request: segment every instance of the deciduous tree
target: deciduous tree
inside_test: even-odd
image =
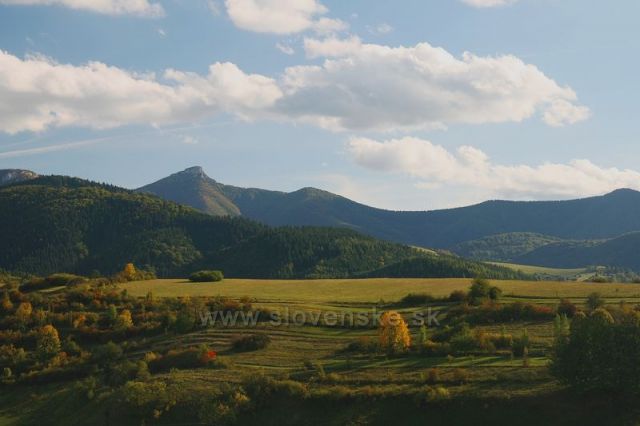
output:
[[[379,332],[379,336],[380,346],[390,353],[395,353],[404,352],[408,350],[411,344],[411,338],[407,324],[399,313],[395,311],[388,311],[383,314],[380,321]]]

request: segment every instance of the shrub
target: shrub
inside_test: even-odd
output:
[[[224,278],[222,271],[216,270],[204,270],[193,273],[189,276],[189,280],[193,282],[218,282],[223,280]]]
[[[640,359],[640,324],[636,322],[625,322],[617,323],[603,320],[604,314],[595,314],[588,317],[576,316],[571,324],[570,333],[567,339],[558,339],[554,348],[554,356],[552,361],[551,370],[554,375],[580,392],[614,393],[621,395],[640,395],[640,368],[638,368],[638,359]]]
[[[577,310],[577,306],[567,299],[561,299],[560,303],[557,309],[557,314],[560,315],[565,315],[569,318],[571,318],[576,314]]]
[[[257,333],[248,335],[234,336],[232,339],[232,348],[237,351],[253,351],[266,348],[270,344],[271,340],[269,335],[262,333]]]
[[[427,340],[420,349],[423,354],[427,356],[443,356],[447,355],[451,353],[452,349],[450,344],[446,342],[435,342],[431,340]]]
[[[45,278],[33,278],[20,286],[20,291],[27,292],[62,286],[71,286],[87,282],[86,278],[81,276],[64,273],[56,273],[58,274],[53,274]]]
[[[147,361],[149,369],[152,373],[168,371],[174,368],[179,369],[189,369],[209,367],[212,368],[222,368],[226,366],[217,359],[217,354],[209,349],[205,345],[198,348],[193,348],[170,350],[166,354]]]
[[[586,301],[587,307],[591,310],[595,310],[599,308],[604,306],[605,302],[600,293],[596,292],[592,292],[594,293],[589,294]]]
[[[473,280],[473,281],[468,293],[468,298],[471,303],[476,305],[481,303],[485,300],[490,300],[494,301],[498,300],[501,295],[502,291],[497,287],[492,287],[488,280],[481,278],[477,278]]]
[[[409,293],[400,300],[400,304],[406,306],[417,306],[422,305],[433,302],[437,300],[434,296],[426,293]]]
[[[449,302],[452,302],[457,303],[462,302],[466,300],[467,296],[466,292],[465,292],[461,290],[456,290],[452,292],[451,293],[448,298]]]
[[[367,336],[363,336],[354,341],[349,343],[345,349],[347,352],[366,353],[373,353],[378,351],[378,345],[374,340]]]

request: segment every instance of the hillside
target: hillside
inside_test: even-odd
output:
[[[577,268],[592,265],[603,265],[640,271],[640,258],[637,251],[640,247],[640,232],[634,232],[603,241],[579,241],[559,242],[546,245],[514,259],[515,263],[535,265],[542,265],[560,268]]]
[[[515,232],[511,233],[493,235],[476,240],[467,241],[453,246],[451,250],[462,257],[479,260],[508,261],[512,259],[523,255],[548,244],[560,242],[559,238],[532,233]]]
[[[201,173],[193,173],[189,169],[140,189],[174,201],[186,203],[206,212],[225,211],[229,214],[237,214],[270,225],[310,225],[347,227],[383,239],[416,246],[452,249],[463,243],[501,234],[518,233],[539,234],[549,238],[578,240],[611,238],[626,233],[640,230],[640,192],[626,189],[618,190],[606,195],[575,200],[534,202],[490,201],[467,207],[423,212],[405,212],[376,209],[319,189],[305,188],[291,193],[234,187],[218,183]],[[185,188],[191,188],[199,194],[195,199],[206,200],[220,206],[213,209],[206,207],[207,202],[187,202],[184,194],[189,193]],[[539,237],[525,242],[521,234],[519,246],[534,247],[541,242]],[[501,256],[513,249],[509,241],[497,255]],[[462,253],[471,253],[471,247],[462,247]],[[234,207],[227,207],[230,200]]]
[[[197,269],[220,268],[230,277],[277,278],[309,278],[346,277],[359,275],[402,260],[423,255],[421,251],[409,247],[382,241],[345,229],[323,228],[270,228],[243,218],[217,217],[201,213],[189,207],[166,201],[154,196],[74,178],[43,177],[0,189],[0,235],[4,236],[0,251],[0,267],[7,270],[43,274],[63,271],[87,274],[95,270],[110,275],[128,262],[154,270],[161,276],[180,276]]]

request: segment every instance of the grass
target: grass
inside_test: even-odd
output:
[[[539,266],[518,264],[498,262],[487,262],[489,263],[498,266],[506,267],[518,271],[518,270],[528,274],[534,274],[552,276],[569,279],[572,279],[587,274],[590,278],[594,273],[588,273],[587,268],[564,269],[560,268],[554,268]]]
[[[206,344],[229,363],[229,368],[217,370],[204,369],[180,370],[155,375],[153,379],[179,383],[182,389],[207,391],[225,383],[239,383],[245,375],[260,371],[277,378],[289,378],[307,384],[309,388],[330,393],[339,388],[365,393],[373,387],[399,393],[398,400],[378,400],[375,405],[389,411],[400,401],[408,401],[406,416],[424,413],[425,407],[416,405],[411,395],[423,389],[431,369],[438,368],[437,385],[446,387],[452,395],[451,406],[458,404],[473,418],[474,410],[464,407],[477,405],[486,411],[486,401],[493,405],[502,404],[522,416],[519,400],[537,405],[563,390],[563,386],[551,377],[547,367],[553,338],[552,322],[518,322],[477,326],[485,331],[499,333],[503,331],[516,337],[526,329],[532,341],[528,364],[504,351],[447,357],[426,357],[416,354],[396,357],[378,353],[348,353],[342,350],[361,336],[377,339],[377,330],[373,328],[355,329],[306,325],[277,326],[267,323],[258,323],[257,328],[219,326],[198,329],[184,335],[169,333],[136,340],[136,347],[126,355],[132,359],[140,359],[147,351],[163,352],[170,348],[188,347]],[[216,283],[192,283],[184,279],[163,279],[120,284],[131,296],[144,297],[150,291],[155,297],[224,296],[235,299],[250,296],[256,306],[265,305],[279,313],[288,308],[307,312],[332,311],[367,311],[381,300],[392,303],[411,293],[429,293],[435,296],[446,296],[455,290],[468,290],[471,279],[270,280],[227,279]],[[82,409],[68,409],[81,398],[70,383],[40,388],[25,386],[12,395],[0,395],[0,424],[37,424],[43,413],[51,413],[62,424],[98,424],[104,421],[104,403],[97,399],[84,403]],[[593,291],[600,292],[610,305],[624,299],[632,303],[640,303],[640,284],[587,283],[562,281],[493,281],[503,292],[505,302],[519,300],[530,303],[555,304],[561,297],[581,302]],[[292,410],[266,412],[266,424],[296,424],[295,415],[314,412],[323,416],[322,402],[297,402],[293,404],[308,404]],[[235,352],[230,345],[235,335],[262,332],[269,334],[272,342],[267,348],[251,352]],[[329,410],[336,416],[334,424],[345,424],[354,419],[339,417],[349,404]],[[397,415],[385,414],[377,417],[380,425],[399,419]],[[359,406],[352,411],[355,418],[369,412],[368,406]],[[442,420],[431,424],[446,424],[452,420],[445,404]],[[275,422],[284,412],[294,415],[288,422]],[[462,384],[458,376],[462,369],[468,374],[468,381]],[[409,315],[417,307],[403,307],[402,312]],[[412,337],[417,340],[418,329],[411,327]],[[326,372],[325,380],[318,373],[322,370]],[[558,414],[551,409],[549,417]],[[251,419],[245,424],[256,424]]]
[[[429,293],[435,296],[446,296],[455,290],[465,290],[470,286],[471,279],[397,279],[371,279],[299,280],[268,280],[226,279],[222,282],[214,283],[192,283],[183,279],[164,279],[126,283],[119,285],[131,295],[141,297],[151,291],[155,297],[210,296],[225,296],[233,298],[248,296],[262,302],[304,303],[321,305],[329,303],[341,304],[374,303],[383,300],[389,302],[398,300],[410,293]],[[591,292],[600,292],[604,298],[621,299],[631,299],[640,298],[640,284],[600,283],[590,283],[559,281],[494,281],[493,284],[501,288],[506,297],[538,300],[567,298],[574,299],[586,298]]]

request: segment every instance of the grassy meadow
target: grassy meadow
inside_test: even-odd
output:
[[[88,300],[111,299],[117,310],[130,309],[133,321],[127,330],[94,337],[84,328],[66,331],[67,314],[62,313],[56,327],[78,340],[86,351],[98,352],[107,340],[114,340],[122,349],[122,355],[108,367],[96,367],[107,377],[102,385],[73,374],[40,386],[37,374],[0,395],[0,425],[40,424],[42,416],[50,416],[55,424],[254,424],[271,425],[324,424],[345,425],[388,424],[402,418],[402,424],[462,424],[479,417],[497,424],[509,424],[517,417],[520,424],[563,424],[567,414],[582,424],[602,424],[613,419],[622,423],[638,418],[637,409],[611,411],[608,401],[588,405],[551,374],[549,368],[554,342],[554,318],[561,299],[570,300],[578,310],[587,310],[586,298],[596,291],[610,309],[640,303],[640,284],[628,284],[534,281],[491,281],[503,292],[498,304],[467,307],[449,299],[452,292],[468,292],[472,279],[266,280],[226,279],[221,282],[196,283],[183,279],[160,279],[127,282],[95,290],[74,290]],[[199,325],[198,312],[213,303],[227,308],[241,302],[244,310],[277,313],[285,316],[294,311],[310,314],[398,311],[406,320],[428,308],[434,310],[440,323],[423,330],[408,321],[412,349],[403,355],[367,348],[380,340],[377,326],[354,327],[307,322],[279,325],[263,320],[254,325]],[[216,364],[159,366],[158,360],[199,348],[216,351]],[[161,326],[153,332],[132,332],[138,327],[176,311],[177,317],[186,312],[196,312],[189,327]],[[144,360],[152,374],[137,372],[115,385],[112,375],[118,365],[138,366]],[[501,321],[475,314],[493,315],[499,307],[523,306],[528,315]],[[269,344],[249,350],[238,350],[237,341],[245,336],[269,335]],[[37,292],[63,306],[62,298],[70,298],[69,289],[57,287]],[[408,294],[431,295],[425,303],[407,302]],[[208,404],[209,397],[218,405],[206,412],[216,414],[212,417],[202,416],[202,404]],[[502,340],[507,336],[510,344],[486,344],[487,338]],[[516,345],[526,337],[526,352],[518,352]],[[428,338],[427,349],[417,349]]]
[[[390,302],[399,300],[410,293],[428,293],[438,297],[448,296],[452,291],[468,289],[472,280],[467,278],[445,279],[382,278],[377,279],[283,280],[226,279],[222,282],[208,283],[193,283],[185,279],[162,279],[124,283],[119,286],[133,296],[142,297],[149,292],[158,297],[181,297],[224,296],[234,298],[248,296],[262,302],[331,303],[376,303],[380,301]],[[495,281],[495,285],[502,289],[504,297],[509,299],[538,300],[551,303],[564,298],[579,300],[586,298],[591,292],[600,292],[603,297],[616,301],[621,299],[640,300],[640,284],[606,283],[589,283],[566,281]]]

